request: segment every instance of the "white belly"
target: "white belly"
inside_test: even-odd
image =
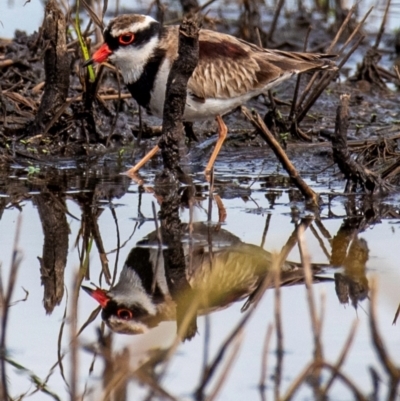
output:
[[[297,72],[292,71],[283,74],[279,78],[268,84],[263,88],[254,90],[240,96],[229,98],[209,98],[202,102],[196,100],[189,95],[187,97],[183,120],[192,122],[215,118],[218,115],[224,115],[237,107],[245,103],[252,98],[259,95],[283,81],[289,78]],[[165,97],[166,85],[171,66],[167,58],[160,67],[159,72],[155,81],[149,106],[150,113],[162,119]]]
[[[195,100],[189,95],[187,96],[183,119],[192,122],[205,120],[214,118],[218,115],[223,115],[243,104],[253,97],[258,95],[263,91],[260,90],[251,92],[244,95],[232,98],[224,99],[209,98],[202,102]],[[166,82],[169,71],[169,67],[164,63],[156,80],[154,86],[149,107],[151,114],[160,118],[163,118],[163,109],[165,100]]]
[[[250,99],[260,93],[249,93],[245,95],[240,96],[226,99],[218,99],[212,98],[206,99],[204,103],[199,102],[188,96],[186,100],[186,104],[183,116],[184,120],[193,122],[198,121],[215,118],[218,114],[221,116],[229,112],[239,106],[245,103]]]

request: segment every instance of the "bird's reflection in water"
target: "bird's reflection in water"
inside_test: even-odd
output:
[[[237,301],[249,297],[257,290],[272,266],[272,255],[260,247],[242,242],[239,238],[225,230],[200,223],[194,223],[191,236],[189,233],[189,225],[183,225],[183,245],[186,261],[186,269],[180,273],[187,282],[193,294],[188,297],[177,297],[174,283],[180,280],[176,271],[170,272],[164,263],[163,254],[159,247],[156,231],[150,234],[132,249],[126,261],[117,284],[108,291],[83,287],[89,294],[99,302],[102,308],[102,317],[106,324],[114,331],[127,334],[135,334],[142,333],[164,321],[176,319],[177,302],[181,299],[196,299],[196,314],[205,314],[224,308]],[[281,273],[281,285],[288,285],[302,282],[303,270],[290,263],[284,263]],[[184,337],[189,338],[196,333],[192,334]]]

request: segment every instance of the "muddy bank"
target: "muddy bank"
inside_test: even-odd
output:
[[[44,118],[44,124],[37,124],[38,116],[44,111],[41,103],[45,89],[45,57],[48,50],[42,28],[38,33],[29,37],[18,31],[13,39],[0,41],[0,80],[1,84],[0,147],[2,164],[19,163],[25,166],[37,163],[53,163],[62,160],[74,164],[77,157],[82,162],[87,158],[112,159],[128,166],[154,144],[161,133],[161,122],[140,110],[122,83],[115,70],[99,66],[95,85],[91,83],[86,71],[82,67],[82,55],[76,36],[68,31],[65,44],[69,71],[69,84],[64,103]],[[332,164],[329,138],[334,132],[336,111],[341,93],[350,93],[350,116],[347,136],[350,150],[364,164],[391,175],[393,183],[397,183],[397,168],[399,157],[397,145],[399,113],[397,108],[399,95],[394,85],[397,81],[394,73],[386,74],[395,60],[395,36],[389,33],[381,39],[380,48],[385,58],[370,60],[355,74],[354,60],[360,60],[375,41],[376,35],[370,35],[363,39],[345,68],[320,95],[298,125],[289,120],[294,111],[292,105],[296,82],[292,80],[277,87],[271,96],[261,96],[249,102],[248,107],[255,110],[262,116],[277,139],[287,148],[300,172],[314,171]],[[327,49],[338,28],[325,22],[317,12],[291,15],[291,24],[286,24],[284,31],[279,21],[272,38],[263,20],[248,21],[250,9],[239,10],[241,17],[238,21],[209,18],[204,21],[204,26],[238,35],[248,40],[255,40],[250,27],[262,27],[260,39],[271,47],[293,51],[302,51],[304,46],[299,37],[304,37],[311,22],[313,26],[307,45],[307,50],[323,52]],[[225,118],[230,133],[219,159],[233,168],[236,148],[266,148],[265,143],[238,110]],[[204,166],[214,141],[211,137],[217,128],[213,121],[194,125],[194,132],[198,142],[191,136],[187,141],[190,151],[188,159]],[[266,150],[263,169],[276,169],[276,162]],[[297,97],[301,98],[311,76],[302,76]],[[353,16],[341,40],[348,38],[357,22]],[[66,27],[72,27],[72,21],[66,19]],[[361,28],[356,38],[366,33]],[[344,76],[350,71],[350,79]],[[375,70],[375,75],[367,73]]]

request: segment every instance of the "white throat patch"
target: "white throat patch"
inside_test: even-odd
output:
[[[120,69],[126,84],[130,84],[136,82],[140,78],[149,59],[154,53],[159,41],[158,36],[151,38],[150,41],[136,49],[134,46],[121,47],[112,54],[109,58]]]

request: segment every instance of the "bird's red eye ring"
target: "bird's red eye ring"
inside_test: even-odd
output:
[[[131,311],[127,309],[123,308],[122,309],[118,309],[117,314],[117,316],[121,319],[125,320],[129,320],[132,319],[133,315]]]
[[[121,45],[127,45],[131,44],[134,40],[135,35],[131,33],[127,33],[119,36],[118,40]]]

